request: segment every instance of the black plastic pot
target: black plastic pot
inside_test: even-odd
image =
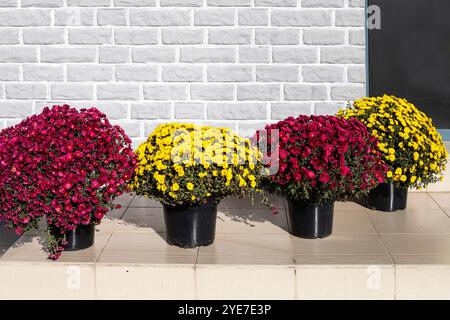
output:
[[[207,246],[214,243],[217,212],[217,203],[210,203],[204,205],[192,207],[174,207],[163,205],[164,216],[165,220],[167,241],[169,244],[178,246],[184,248],[191,248],[199,246]]]
[[[388,212],[393,212],[397,210],[405,210],[407,206],[407,202],[408,188],[398,188],[395,184],[391,183],[383,183],[371,191],[365,200],[365,206],[370,209],[383,211]]]
[[[65,247],[65,251],[75,251],[85,249],[90,247],[94,244],[95,232],[95,225],[91,224],[87,225],[80,225],[74,230],[66,232],[66,238],[68,243]]]
[[[329,236],[332,234],[333,224],[334,202],[330,202],[322,205],[318,205],[311,202],[298,200],[288,200],[289,230],[292,235],[303,238],[310,239],[324,238]]]

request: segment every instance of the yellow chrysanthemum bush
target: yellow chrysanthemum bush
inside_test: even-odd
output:
[[[381,97],[368,97],[356,101],[349,108],[339,111],[338,115],[347,118],[355,117],[365,124],[371,132],[379,141],[379,148],[383,153],[385,161],[391,169],[387,172],[387,181],[392,182],[400,187],[413,187],[419,189],[440,180],[446,164],[448,155],[440,135],[432,124],[432,120],[407,100],[393,96],[385,95]]]
[[[231,195],[242,196],[251,196],[261,191],[258,186],[263,166],[260,160],[262,156],[256,147],[252,146],[249,140],[241,137],[227,128],[220,128],[181,123],[170,123],[160,125],[156,128],[146,141],[139,146],[135,152],[138,160],[138,165],[135,178],[131,185],[132,190],[138,195],[153,198],[168,206],[196,206],[208,203],[217,203],[223,198]]]

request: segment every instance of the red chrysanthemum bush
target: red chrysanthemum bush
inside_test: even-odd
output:
[[[48,237],[46,249],[52,259],[58,258],[66,243],[65,232],[73,230],[79,225],[98,224],[108,211],[118,207],[112,203],[113,199],[128,190],[128,182],[133,177],[136,166],[136,159],[131,147],[131,141],[120,127],[111,125],[106,116],[95,108],[78,110],[65,105],[45,108],[41,114],[31,116],[15,126],[3,130],[0,134],[0,221],[5,220],[7,227],[14,228],[18,235],[36,226],[40,218],[45,217],[48,225]]]
[[[383,181],[387,168],[377,147],[377,141],[375,137],[371,136],[366,127],[359,121],[355,119],[346,120],[332,116],[310,116],[302,115],[297,118],[290,117],[278,123],[266,126],[266,130],[258,133],[264,135],[260,140],[277,138],[274,130],[278,130],[278,141],[273,142],[274,150],[269,150],[278,154],[278,161],[275,156],[270,166],[278,167],[278,173],[267,176],[265,184],[270,191],[292,200],[301,200],[310,201],[317,204],[357,197],[369,191]]]

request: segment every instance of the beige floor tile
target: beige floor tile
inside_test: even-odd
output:
[[[75,251],[64,251],[58,260],[55,261],[49,260],[47,255],[43,250],[42,241],[43,237],[39,237],[39,232],[30,232],[19,239],[0,259],[0,261],[10,261],[33,262],[40,262],[50,264],[76,263],[93,264],[97,261],[98,257],[108,241],[111,235],[110,233],[100,233],[96,232],[94,245],[91,247],[83,250]]]
[[[76,264],[72,265],[68,264],[50,263],[34,263],[26,262],[22,263],[12,262],[0,262],[0,300],[5,299],[63,299],[95,299],[95,265],[90,265]]]
[[[143,197],[137,196],[135,196],[133,200],[130,204],[130,207],[147,208],[158,208],[162,207],[161,203],[155,200]]]
[[[438,210],[440,210],[440,208],[436,203],[429,195],[428,193],[422,192],[408,192],[407,207],[403,212],[413,213],[417,213],[424,214]],[[401,210],[397,212],[402,212]]]
[[[439,266],[450,266],[450,256],[432,255],[433,254],[425,255],[410,255],[404,254],[406,255],[397,255],[393,256],[394,263],[398,266],[401,265],[416,265],[425,266],[423,265],[432,266],[430,265]]]
[[[431,299],[436,300],[450,300],[450,266],[445,267],[433,266],[396,266],[396,298],[402,300],[427,300]]]
[[[444,211],[430,211],[425,214],[411,214],[408,212],[382,213],[369,213],[370,218],[371,218],[376,230],[380,233],[450,233],[450,220]]]
[[[216,264],[233,265],[237,264],[246,265],[290,265],[294,264],[292,256],[292,247],[289,235],[263,234],[256,234],[252,235],[240,234],[218,234],[213,244],[207,247],[200,247],[197,262],[197,264],[207,264],[218,265]]]
[[[266,234],[275,233],[286,233],[287,227],[287,219],[284,209],[280,209],[278,214],[274,215],[270,209],[247,208],[243,209],[227,209],[223,208],[218,210],[217,226],[216,227],[218,233],[268,233]]]
[[[439,182],[437,182],[428,186],[427,189],[428,192],[449,192],[450,190],[450,172],[448,171],[447,171],[444,177],[444,180]]]
[[[426,265],[430,264],[443,265],[450,265],[450,234],[380,234],[381,237],[387,249],[390,253],[395,263],[399,265],[409,264],[418,265]]]
[[[432,192],[434,193],[429,193],[429,194],[433,200],[437,202],[440,207],[446,210],[450,210],[450,192],[442,192],[438,193],[436,192]]]
[[[372,224],[370,219],[365,211],[351,211],[335,210],[334,216],[333,227],[333,233],[340,234],[350,234],[354,233],[358,234],[364,234],[377,233]]]
[[[297,294],[299,299],[311,300],[312,299],[326,300],[331,299],[354,299],[358,300],[379,299],[395,299],[395,275],[394,266],[382,266],[372,265],[363,267],[353,266],[331,266],[327,267],[319,266],[297,266],[296,269]]]
[[[361,265],[392,264],[390,257],[378,235],[374,234],[334,234],[329,237],[321,239],[314,239],[314,240],[292,237],[294,256],[295,261],[297,265],[313,264],[336,265],[346,265],[350,264]]]
[[[152,265],[132,266],[128,266],[98,265],[96,271],[96,290],[98,299],[141,299],[139,300],[152,299],[158,300],[167,299],[171,300],[186,299],[195,299],[195,283],[194,270],[193,266],[172,266],[164,265],[156,266]]]
[[[151,228],[158,232],[165,232],[164,216],[162,208],[149,208],[129,207],[122,218],[123,221],[128,224],[133,224],[138,227],[145,228]]]
[[[169,245],[166,241],[163,235],[158,234],[151,230],[145,232],[114,232],[108,243],[104,249],[98,261],[103,264],[107,263],[111,264],[115,264],[119,263],[126,264],[194,264],[197,256],[197,249],[185,249]]]
[[[267,267],[259,266],[261,267],[238,265],[240,266],[196,266],[196,275],[197,298],[210,300],[217,299],[239,299],[295,299],[295,275],[293,267]]]

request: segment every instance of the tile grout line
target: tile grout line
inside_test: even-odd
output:
[[[196,254],[196,258],[192,267],[193,267],[194,275],[193,279],[194,281],[194,288],[195,300],[199,300],[198,289],[197,270],[198,272],[197,265],[199,253],[199,249],[201,249],[197,247]]]
[[[112,236],[113,232],[111,232],[110,231],[109,236],[103,247],[100,251],[100,252],[93,265],[94,269],[94,290],[95,288],[94,295],[96,301],[98,299],[97,280],[97,265],[101,256],[109,242]]]
[[[397,300],[397,267],[398,266],[394,265],[394,300]]]
[[[294,294],[295,300],[300,300],[300,296],[299,287],[300,285],[298,277],[299,277],[299,271],[297,267],[294,248],[293,237],[293,236],[290,231],[289,218],[288,208],[287,201],[284,197],[283,200],[283,208],[287,225],[286,225],[288,234],[289,234],[289,238],[291,247],[290,249],[291,253],[291,258],[293,262],[294,280],[295,281],[294,286]]]
[[[394,300],[397,300],[397,266],[391,253],[388,249],[380,234],[375,225],[368,210],[364,209],[365,214],[367,215],[375,231],[376,231],[379,238],[384,248],[388,254],[390,259],[391,259],[393,265],[394,279],[394,293],[393,291],[394,296]]]
[[[379,238],[382,244],[384,249],[385,249],[389,256],[389,257],[391,260],[394,267],[395,269],[396,265],[396,264],[393,257],[391,253],[388,249],[380,234],[380,233],[376,227],[368,211],[364,210],[365,213],[368,217],[371,223]]]
[[[130,200],[123,213],[120,217],[120,218],[118,219],[123,220],[124,217],[129,208],[130,208],[131,204],[134,200],[136,196],[137,195],[133,195],[132,199]]]
[[[450,218],[450,216],[447,212],[446,209],[445,209],[440,205],[438,201],[434,199],[432,195],[427,191],[426,193],[429,198],[431,198],[431,199],[444,213],[446,215]],[[444,193],[446,193],[445,191]]]

